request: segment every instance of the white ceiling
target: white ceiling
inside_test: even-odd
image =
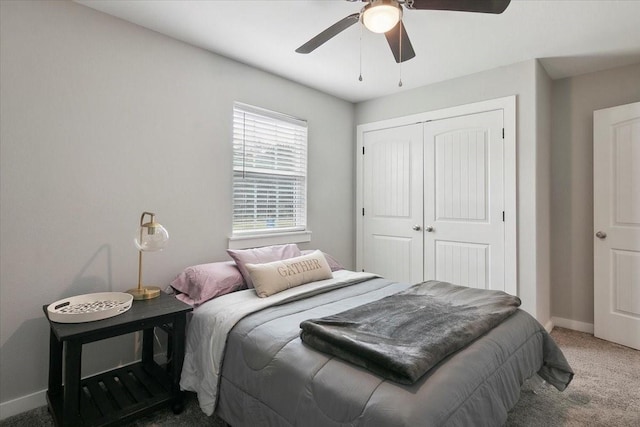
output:
[[[363,4],[339,0],[254,0],[74,0],[79,3],[194,45],[353,102],[357,102],[533,58],[539,58],[551,77],[555,79],[640,62],[640,0],[513,0],[505,12],[500,15],[438,11],[405,10],[404,22],[417,56],[398,67],[383,35],[362,30],[362,49],[360,54],[360,25],[354,25],[306,56],[294,52],[296,48],[321,31],[349,14],[359,11]],[[358,81],[361,55],[363,82]],[[403,87],[397,87],[401,72]]]

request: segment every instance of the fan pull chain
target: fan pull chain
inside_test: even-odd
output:
[[[399,56],[400,60],[399,65],[399,78],[398,87],[402,87],[403,83],[402,82],[402,50],[403,22],[401,19],[399,22],[400,26],[399,31]]]
[[[362,41],[363,29],[363,25],[360,25],[360,31],[359,50],[359,75],[358,79],[361,83],[363,81],[362,72]]]

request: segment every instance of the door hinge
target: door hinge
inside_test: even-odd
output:
[[[366,209],[362,208],[362,216],[365,216],[365,210]]]
[[[502,139],[506,138],[505,137],[505,130],[506,129],[502,128]]]
[[[505,211],[503,211],[502,214],[502,221],[505,222]]]
[[[365,152],[365,148],[363,145],[362,149],[362,153],[364,156]]]

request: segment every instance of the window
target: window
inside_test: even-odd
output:
[[[234,107],[233,130],[233,237],[297,232],[306,230],[307,143],[307,122],[286,115],[242,104],[236,103]]]

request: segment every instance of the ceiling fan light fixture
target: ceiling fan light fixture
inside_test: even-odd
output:
[[[362,20],[365,27],[375,33],[385,33],[394,28],[402,17],[402,8],[396,0],[373,0],[363,8],[362,15]]]

